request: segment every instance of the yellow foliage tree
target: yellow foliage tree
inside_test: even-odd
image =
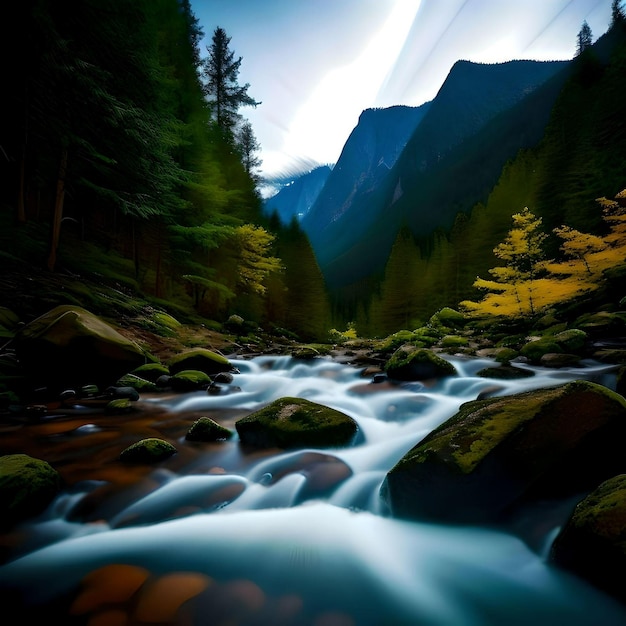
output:
[[[281,260],[270,255],[271,247],[274,241],[274,236],[262,227],[249,224],[245,224],[236,228],[235,234],[238,256],[237,260],[239,284],[247,291],[261,295],[265,295],[266,289],[264,282],[270,273],[281,271]]]
[[[534,314],[537,309],[537,287],[536,282],[545,267],[543,244],[547,236],[541,229],[542,221],[526,207],[520,212],[512,216],[513,224],[504,241],[496,246],[493,251],[496,257],[504,261],[505,265],[492,268],[488,271],[496,280],[486,280],[478,277],[474,283],[476,288],[490,292],[480,302],[466,301],[460,303],[460,307],[469,313],[486,314],[510,317],[518,315]]]
[[[542,245],[546,236],[539,229],[542,222],[526,209],[521,213],[513,216],[513,227],[505,240],[494,249],[495,256],[507,262],[505,266],[492,268],[490,272],[495,280],[476,279],[474,286],[488,292],[479,302],[465,301],[458,306],[469,314],[511,317],[535,313],[540,310],[571,299],[598,289],[605,279],[604,271],[626,263],[626,189],[613,200],[602,198],[597,200],[603,211],[603,218],[610,228],[608,235],[599,236],[581,232],[567,226],[554,229],[554,233],[562,239],[561,251],[566,259],[558,262],[543,260]]]

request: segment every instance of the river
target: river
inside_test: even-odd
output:
[[[232,387],[217,395],[200,392],[142,397],[140,402],[154,432],[168,433],[180,454],[107,492],[106,461],[97,461],[98,450],[115,437],[131,437],[121,426],[107,433],[107,415],[76,407],[48,424],[46,446],[62,446],[55,460],[60,466],[70,457],[67,441],[81,442],[82,455],[93,445],[93,466],[84,478],[69,485],[43,514],[11,533],[9,556],[0,568],[0,592],[5,616],[13,609],[32,621],[97,626],[124,626],[159,623],[180,626],[626,626],[626,608],[579,579],[548,564],[546,556],[551,542],[575,503],[566,503],[559,518],[537,519],[542,535],[532,544],[503,529],[437,525],[393,519],[377,495],[386,472],[414,445],[467,401],[487,393],[501,395],[583,379],[614,386],[614,368],[590,361],[565,371],[526,366],[535,376],[511,381],[482,378],[476,373],[495,364],[489,359],[447,357],[459,373],[428,385],[417,383],[394,386],[364,378],[361,369],[325,357],[305,362],[287,356],[233,360],[239,371]],[[198,415],[214,415],[231,428],[239,417],[283,396],[299,396],[337,409],[357,420],[360,435],[354,446],[338,449],[257,452],[243,449],[236,435],[231,440],[210,444],[192,444],[184,439],[184,431]],[[100,463],[103,478],[94,480]]]

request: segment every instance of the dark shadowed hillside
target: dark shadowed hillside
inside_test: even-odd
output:
[[[426,237],[438,228],[450,228],[457,212],[469,210],[477,202],[484,201],[498,178],[505,163],[516,155],[520,148],[535,145],[541,138],[553,104],[567,76],[569,62],[546,62],[520,61],[491,65],[481,65],[463,61],[456,64],[390,172],[373,192],[362,196],[341,219],[326,225],[325,230],[309,230],[309,234],[330,287],[336,289],[346,287],[381,271],[398,229],[405,222],[418,237]]]

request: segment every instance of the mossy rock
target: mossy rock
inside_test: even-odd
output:
[[[170,359],[167,364],[169,371],[173,375],[186,370],[195,370],[203,372],[209,376],[226,371],[233,371],[233,366],[227,358],[213,351],[202,348],[196,348],[179,353]]]
[[[623,333],[626,328],[626,320],[624,314],[607,312],[606,310],[583,315],[575,321],[574,326],[584,331],[592,336],[605,335],[613,335]]]
[[[302,447],[332,447],[345,446],[352,443],[358,431],[358,425],[352,418],[337,410],[302,398],[284,397],[273,402],[256,412],[237,421],[235,427],[243,444],[267,448],[276,447],[284,449]]]
[[[117,398],[107,403],[105,408],[105,412],[111,414],[121,414],[128,413],[133,411],[133,407],[131,399],[127,398]]]
[[[496,379],[501,380],[514,380],[532,377],[536,374],[532,371],[508,364],[504,364],[498,367],[489,367],[481,370],[475,374],[479,377]]]
[[[512,348],[506,347],[495,348],[494,357],[495,361],[502,364],[508,364],[519,355],[518,351]]]
[[[312,360],[316,358],[322,356],[319,350],[312,346],[302,346],[292,351],[292,357],[299,360]]]
[[[529,342],[522,346],[520,350],[520,355],[526,357],[532,362],[538,364],[544,355],[550,353],[563,353],[564,351],[559,343],[557,343],[553,337],[547,336]]]
[[[416,338],[415,332],[403,329],[394,333],[383,340],[381,342],[378,347],[379,352],[388,353],[393,352],[403,345],[406,344],[411,344]]]
[[[525,500],[570,497],[588,490],[626,467],[622,444],[626,435],[626,399],[606,387],[585,381],[575,381],[564,385],[507,396],[474,401],[463,404],[455,415],[433,431],[404,456],[387,474],[380,493],[394,514],[403,517],[465,523],[494,523]]]
[[[229,429],[221,425],[208,417],[201,417],[193,423],[186,435],[186,439],[190,441],[203,442],[210,442],[223,440],[227,440],[233,436],[233,432]]]
[[[441,340],[441,347],[449,349],[465,347],[468,346],[469,343],[467,338],[457,335],[445,335]]]
[[[463,314],[449,307],[444,307],[431,316],[429,323],[432,327],[453,328],[461,328],[465,326],[467,319]]]
[[[0,527],[6,529],[24,520],[43,512],[60,491],[61,485],[60,474],[48,463],[25,454],[13,454],[0,457]]]
[[[147,363],[136,368],[130,373],[141,378],[154,383],[163,375],[170,375],[170,369],[161,363]]]
[[[23,367],[38,384],[65,385],[92,383],[105,387],[147,361],[147,356],[139,345],[123,336],[115,328],[83,308],[71,305],[60,305],[20,329],[16,334],[14,342],[17,356]]]
[[[580,353],[585,348],[588,338],[587,333],[582,330],[573,328],[571,329],[565,330],[554,335],[554,340],[562,347],[565,352],[572,353]]]
[[[417,348],[410,346],[401,346],[385,364],[384,368],[389,378],[402,381],[413,381],[437,378],[456,375],[456,370],[452,364],[432,351],[424,348]]]
[[[120,460],[124,462],[148,464],[160,462],[168,458],[177,453],[177,449],[173,445],[166,441],[159,438],[146,438],[135,443],[123,450],[120,454]]]
[[[184,370],[177,373],[169,379],[170,386],[176,391],[191,391],[205,389],[211,384],[211,379],[209,375],[202,371],[196,370]]]
[[[626,590],[623,584],[623,574],[626,570],[626,474],[620,474],[604,482],[577,505],[571,516],[556,538],[551,548],[550,561],[584,578],[594,585],[617,597],[621,602],[626,602]]]
[[[134,374],[127,374],[116,381],[116,386],[122,386],[131,387],[139,392],[149,392],[158,391],[158,386],[153,382]]]

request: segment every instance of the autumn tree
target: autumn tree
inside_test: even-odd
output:
[[[481,302],[475,303],[468,301],[461,303],[464,310],[508,316],[534,314],[538,308],[535,301],[536,281],[541,272],[545,269],[545,255],[543,247],[547,236],[541,229],[542,219],[535,216],[526,206],[523,211],[512,216],[513,224],[504,241],[492,249],[496,257],[503,261],[505,265],[494,267],[488,271],[496,280],[485,280],[478,277],[474,284],[475,287],[489,292]]]
[[[212,108],[213,119],[226,138],[234,138],[234,129],[240,118],[238,111],[243,106],[251,106],[256,107],[259,103],[248,94],[249,84],[239,85],[238,80],[242,57],[235,59],[234,53],[230,48],[230,39],[223,28],[217,27],[213,33],[211,46],[207,46],[208,57],[205,59],[202,73],[205,83],[205,93]]]
[[[560,249],[567,258],[579,261],[583,264],[586,272],[591,276],[593,273],[590,263],[590,256],[594,253],[603,250],[606,246],[605,241],[599,236],[587,233],[583,233],[568,226],[562,226],[554,229],[555,234],[563,240]]]

